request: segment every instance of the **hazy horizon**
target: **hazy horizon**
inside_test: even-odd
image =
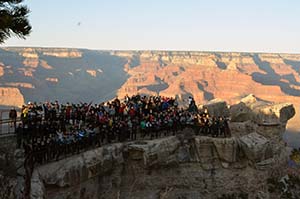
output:
[[[88,48],[74,47],[54,46],[17,46],[10,45],[12,46],[7,46],[3,45],[5,46],[0,46],[0,48],[35,48],[48,49],[46,48],[52,49],[50,48],[57,49],[72,49],[87,50],[106,51],[144,51],[163,52],[199,52],[218,53],[248,53],[267,54],[292,54],[299,55],[300,53],[300,52],[274,52],[254,51],[233,51],[229,50],[227,51],[211,50],[179,50],[173,49],[175,50],[169,49],[114,49]]]

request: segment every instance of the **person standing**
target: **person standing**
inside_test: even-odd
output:
[[[10,110],[9,115],[9,119],[11,120],[11,124],[10,127],[14,126],[14,129],[16,129],[16,122],[17,116],[17,112],[14,107]]]

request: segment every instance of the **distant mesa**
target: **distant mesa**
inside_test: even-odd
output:
[[[18,53],[25,58],[32,58],[36,59],[39,58],[38,54],[34,52],[36,51],[33,50],[25,50],[24,52]]]
[[[44,80],[51,82],[58,83],[59,79],[58,81],[58,78],[49,77]]]
[[[95,70],[86,70],[87,73],[93,77],[97,77],[97,71]]]
[[[33,89],[36,87],[30,83],[18,82],[9,82],[11,83],[6,83],[3,85],[10,87],[17,87],[26,88]]]
[[[4,75],[4,71],[3,67],[5,66],[1,65],[1,62],[0,64],[0,77]]]
[[[43,55],[58,57],[63,58],[79,58],[83,55],[79,52],[44,52]]]
[[[44,68],[50,70],[54,68],[48,64],[47,61],[43,60],[40,60],[40,65]]]
[[[35,72],[35,69],[29,68],[18,68],[19,73],[23,74],[24,77],[33,77],[33,73]]]

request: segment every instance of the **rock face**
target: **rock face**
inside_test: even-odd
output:
[[[229,115],[229,110],[226,101],[218,99],[216,99],[209,101],[207,104],[203,105],[203,108],[208,110],[209,115],[217,117],[222,116],[228,117]]]
[[[24,105],[24,99],[19,89],[17,88],[6,88],[0,87],[0,103],[1,105],[12,106],[20,107],[23,103]]]
[[[244,122],[248,120],[252,120],[262,124],[264,123],[273,124],[278,124],[280,123],[287,124],[287,121],[292,118],[295,114],[295,110],[292,103],[272,103],[262,100],[260,100],[252,94],[242,99],[240,103],[231,106],[230,109],[231,121],[236,122]]]
[[[0,48],[0,86],[6,89],[14,89],[20,91],[21,96],[9,95],[5,97],[18,99],[17,107],[23,105],[23,101],[52,101],[58,99],[62,102],[67,102],[92,101],[96,103],[103,100],[108,100],[116,96],[116,92],[127,79],[127,75],[124,70],[125,58],[114,56],[105,51],[95,51],[74,49],[42,48]],[[11,105],[10,101],[1,100],[0,105],[8,106]]]
[[[268,171],[266,170],[259,171],[252,167],[249,167],[247,161],[259,161],[265,160],[264,156],[260,157],[265,145],[269,141],[261,136],[259,140],[265,140],[257,145],[253,144],[253,136],[250,138],[245,138],[237,139],[233,138],[221,139],[206,137],[194,137],[188,141],[182,138],[172,137],[151,141],[145,141],[141,143],[115,144],[86,152],[78,156],[66,159],[37,168],[34,172],[31,183],[31,198],[114,198],[118,197],[123,198],[160,198],[160,194],[165,194],[167,198],[176,198],[184,195],[188,198],[214,198],[224,193],[237,193],[237,186],[251,197],[255,197],[257,193],[250,193],[250,191],[259,188],[263,183],[266,178]],[[273,161],[271,166],[277,167],[281,162]],[[249,184],[244,182],[254,181],[257,183]],[[259,175],[265,176],[263,178],[255,179]],[[246,149],[242,145],[246,143]],[[245,152],[246,157],[243,156]]]
[[[287,168],[287,151],[279,134],[283,133],[287,122],[293,115],[295,109],[292,105],[268,103],[257,99],[252,96],[250,101],[241,100],[250,107],[251,119],[243,122],[233,122],[229,125],[237,127],[232,129],[232,138],[215,138],[203,136],[196,136],[191,133],[192,129],[187,129],[178,135],[154,140],[147,140],[118,143],[101,147],[63,160],[38,167],[34,170],[31,181],[31,198],[49,198],[53,199],[76,198],[88,199],[99,198],[179,198],[221,198],[226,194],[236,194],[248,198],[278,198],[278,194],[269,191],[267,182],[271,175],[284,172]],[[278,124],[263,123],[265,118],[272,117],[273,112],[277,118]],[[226,106],[215,104],[220,110],[212,108],[217,112],[222,112]],[[212,106],[216,103],[208,103]]]
[[[16,145],[16,141],[17,141],[15,136],[0,136],[0,198],[12,199],[17,198],[18,198],[16,194],[14,194],[14,190],[18,187],[17,174],[17,166],[15,153]]]
[[[253,133],[249,134],[240,138],[240,142],[243,150],[244,151],[247,158],[247,159],[255,162],[259,162],[268,159],[266,158],[268,154],[266,154],[268,149],[269,147],[270,149],[269,143],[270,145],[269,140],[262,136],[256,133]]]

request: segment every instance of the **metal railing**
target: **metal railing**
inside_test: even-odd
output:
[[[15,124],[14,120],[10,119],[9,116],[9,111],[11,110],[0,110],[0,136],[3,135],[14,134],[15,130]],[[16,122],[17,123],[21,122],[21,118],[19,117],[17,117]],[[19,113],[18,114],[19,116]]]

